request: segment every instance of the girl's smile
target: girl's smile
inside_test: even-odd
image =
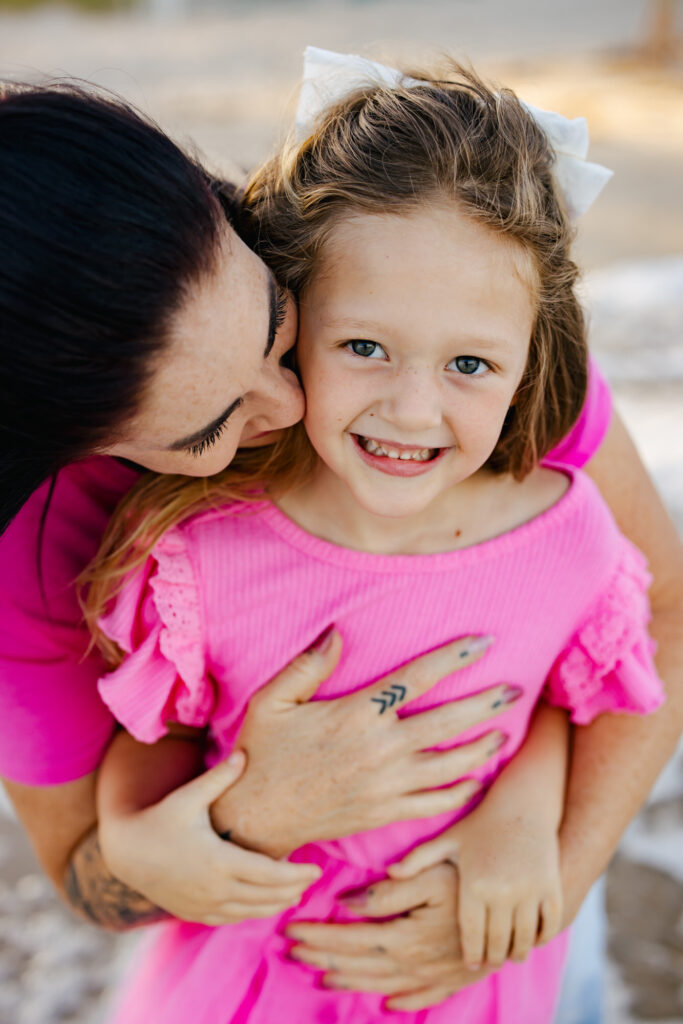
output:
[[[448,452],[450,448],[428,448],[365,437],[361,435],[350,434],[357,448],[359,457],[368,465],[375,469],[393,476],[405,477],[419,475],[430,471],[436,462]]]

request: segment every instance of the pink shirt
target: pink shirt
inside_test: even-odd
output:
[[[578,471],[562,470],[572,476],[571,487],[552,508],[510,532],[469,548],[430,555],[379,555],[342,548],[306,533],[272,504],[238,505],[207,511],[166,532],[147,561],[126,582],[101,626],[128,654],[121,666],[101,679],[100,691],[119,721],[137,738],[150,743],[165,734],[167,721],[209,727],[212,763],[223,759],[232,747],[251,696],[332,623],[345,641],[339,666],[317,691],[316,699],[338,696],[359,689],[421,653],[460,635],[493,633],[497,641],[479,662],[445,679],[399,710],[402,716],[486,689],[502,679],[520,687],[524,695],[496,720],[509,739],[502,751],[472,773],[488,786],[522,744],[539,695],[569,710],[579,725],[606,711],[646,713],[659,708],[664,695],[652,661],[652,644],[647,634],[649,577],[641,554],[621,535],[593,482]],[[386,866],[469,811],[473,804],[455,814],[398,822],[364,833],[309,845],[292,856],[320,864],[323,874],[295,909],[280,917],[216,928],[191,928],[174,922],[164,926],[155,952],[142,965],[120,1024],[141,1024],[153,1018],[165,1024],[183,1024],[191,1006],[194,1024],[321,1020],[323,1014],[346,1024],[394,1019],[374,994],[321,992],[314,975],[286,961],[282,927],[286,920],[341,920],[337,894],[383,876]],[[463,1021],[476,1024],[544,1024],[551,1019],[563,937],[513,972],[515,997],[500,1006],[499,987],[509,968],[413,1019],[427,1024]],[[465,743],[486,731],[479,725],[457,737]]]
[[[93,556],[113,508],[136,480],[136,471],[109,458],[95,456],[61,471],[47,519],[42,554],[43,579],[48,602],[43,599],[37,569],[38,526],[48,487],[44,485],[29,500],[0,540],[0,775],[30,785],[49,785],[71,781],[96,769],[113,729],[113,717],[97,693],[96,684],[103,667],[97,655],[83,656],[89,640],[81,621],[74,581]],[[608,386],[593,363],[588,395],[583,414],[556,455],[567,464],[581,466],[598,449],[609,423],[612,408]]]

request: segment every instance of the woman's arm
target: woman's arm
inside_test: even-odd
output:
[[[603,715],[590,725],[575,730],[564,819],[559,834],[565,926],[572,921],[592,883],[600,876],[614,853],[623,830],[643,804],[655,780],[675,750],[683,725],[683,549],[674,527],[621,420],[615,415],[605,440],[587,468],[613,512],[622,532],[646,554],[654,580],[650,595],[652,610],[651,634],[658,643],[657,668],[666,688],[667,702],[660,712],[646,717]],[[399,942],[405,945],[414,940],[413,956],[405,962],[388,942],[393,932],[386,935],[386,953],[375,952],[371,960],[347,951],[362,925],[316,926],[316,949],[324,948],[333,963],[340,952],[346,953],[347,973],[366,972],[362,989],[395,994],[397,979],[402,980],[401,992],[413,993],[394,1007],[408,1010],[426,1005],[419,994],[425,989],[425,965],[429,965],[430,984],[441,993],[454,977],[461,977],[462,957],[452,951],[434,967],[433,959],[448,912],[447,901],[434,901],[414,929],[403,926]],[[419,906],[419,885],[404,891],[405,880],[389,880],[376,887],[364,911],[369,916],[384,917],[386,906],[399,905],[402,913]],[[340,938],[344,928],[352,931],[346,942]],[[373,947],[381,942],[373,930]],[[390,928],[390,923],[372,928]],[[406,891],[403,902],[397,895]],[[410,881],[419,883],[421,875]]]
[[[469,781],[440,794],[415,794],[404,765],[418,765],[426,786],[436,787],[468,773],[499,749],[501,734],[493,730],[455,752],[421,754],[434,730],[435,711],[400,720],[393,711],[379,716],[368,689],[336,700],[311,702],[306,699],[334,669],[340,651],[334,644],[326,651],[314,650],[294,660],[250,703],[240,736],[240,746],[246,747],[249,760],[239,795],[229,802],[230,788],[217,801],[218,791],[201,790],[203,775],[194,780],[194,813],[203,812],[203,824],[210,839],[209,804],[217,831],[242,830],[252,846],[274,857],[304,843],[325,816],[334,812],[334,827],[349,831],[392,820],[403,807],[409,815],[428,813],[434,799],[455,807],[472,797],[473,787]],[[94,774],[62,786],[38,787],[7,783],[7,788],[47,874],[74,909],[106,927],[123,929],[157,919],[163,912],[137,890],[165,907],[173,905],[173,889],[159,893],[165,879],[175,872],[174,850],[180,828],[187,827],[188,805],[180,789],[156,805],[155,813],[125,822],[125,836],[136,830],[135,841],[118,843],[116,877],[105,863],[98,839]],[[374,686],[380,688],[393,683],[405,691],[400,704],[429,689],[441,678],[473,663],[483,652],[468,637],[416,659]],[[515,696],[503,685],[438,709],[438,726],[452,736],[501,714]],[[184,783],[201,769],[198,746],[176,739],[177,752],[156,796]],[[144,765],[145,745],[137,743],[124,764],[130,777],[154,778]],[[367,787],[371,760],[382,762],[382,788]],[[291,779],[308,780],[291,796]],[[316,716],[316,734],[312,733],[311,715]],[[145,868],[154,864],[151,880]]]
[[[622,532],[647,555],[654,580],[650,593],[652,612],[651,633],[658,645],[656,663],[667,692],[666,704],[659,712],[646,718],[604,715],[588,726],[575,731],[566,808],[560,836],[565,896],[565,921],[570,923],[594,880],[604,871],[625,828],[643,804],[655,780],[675,750],[683,728],[683,549],[676,531],[620,418],[616,414],[603,444],[586,468],[610,507]]]

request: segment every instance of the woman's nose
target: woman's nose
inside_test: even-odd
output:
[[[431,373],[416,371],[405,371],[397,375],[387,386],[388,390],[382,399],[380,413],[387,420],[403,430],[415,433],[439,426],[442,421],[442,399],[440,386]]]
[[[294,372],[286,367],[275,364],[268,368],[263,379],[257,418],[259,429],[266,430],[282,429],[298,422],[304,415],[304,398],[302,389]]]

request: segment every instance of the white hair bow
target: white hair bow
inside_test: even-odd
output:
[[[302,140],[310,135],[321,113],[354,90],[370,84],[380,84],[393,88],[398,86],[409,87],[426,84],[404,75],[400,71],[352,54],[341,54],[308,46],[304,54],[304,71],[295,124],[297,138]],[[575,221],[590,207],[614,172],[604,167],[586,160],[589,142],[587,123],[583,117],[573,119],[523,103],[524,107],[544,131],[555,154],[553,169],[555,181],[563,196],[569,217]]]

